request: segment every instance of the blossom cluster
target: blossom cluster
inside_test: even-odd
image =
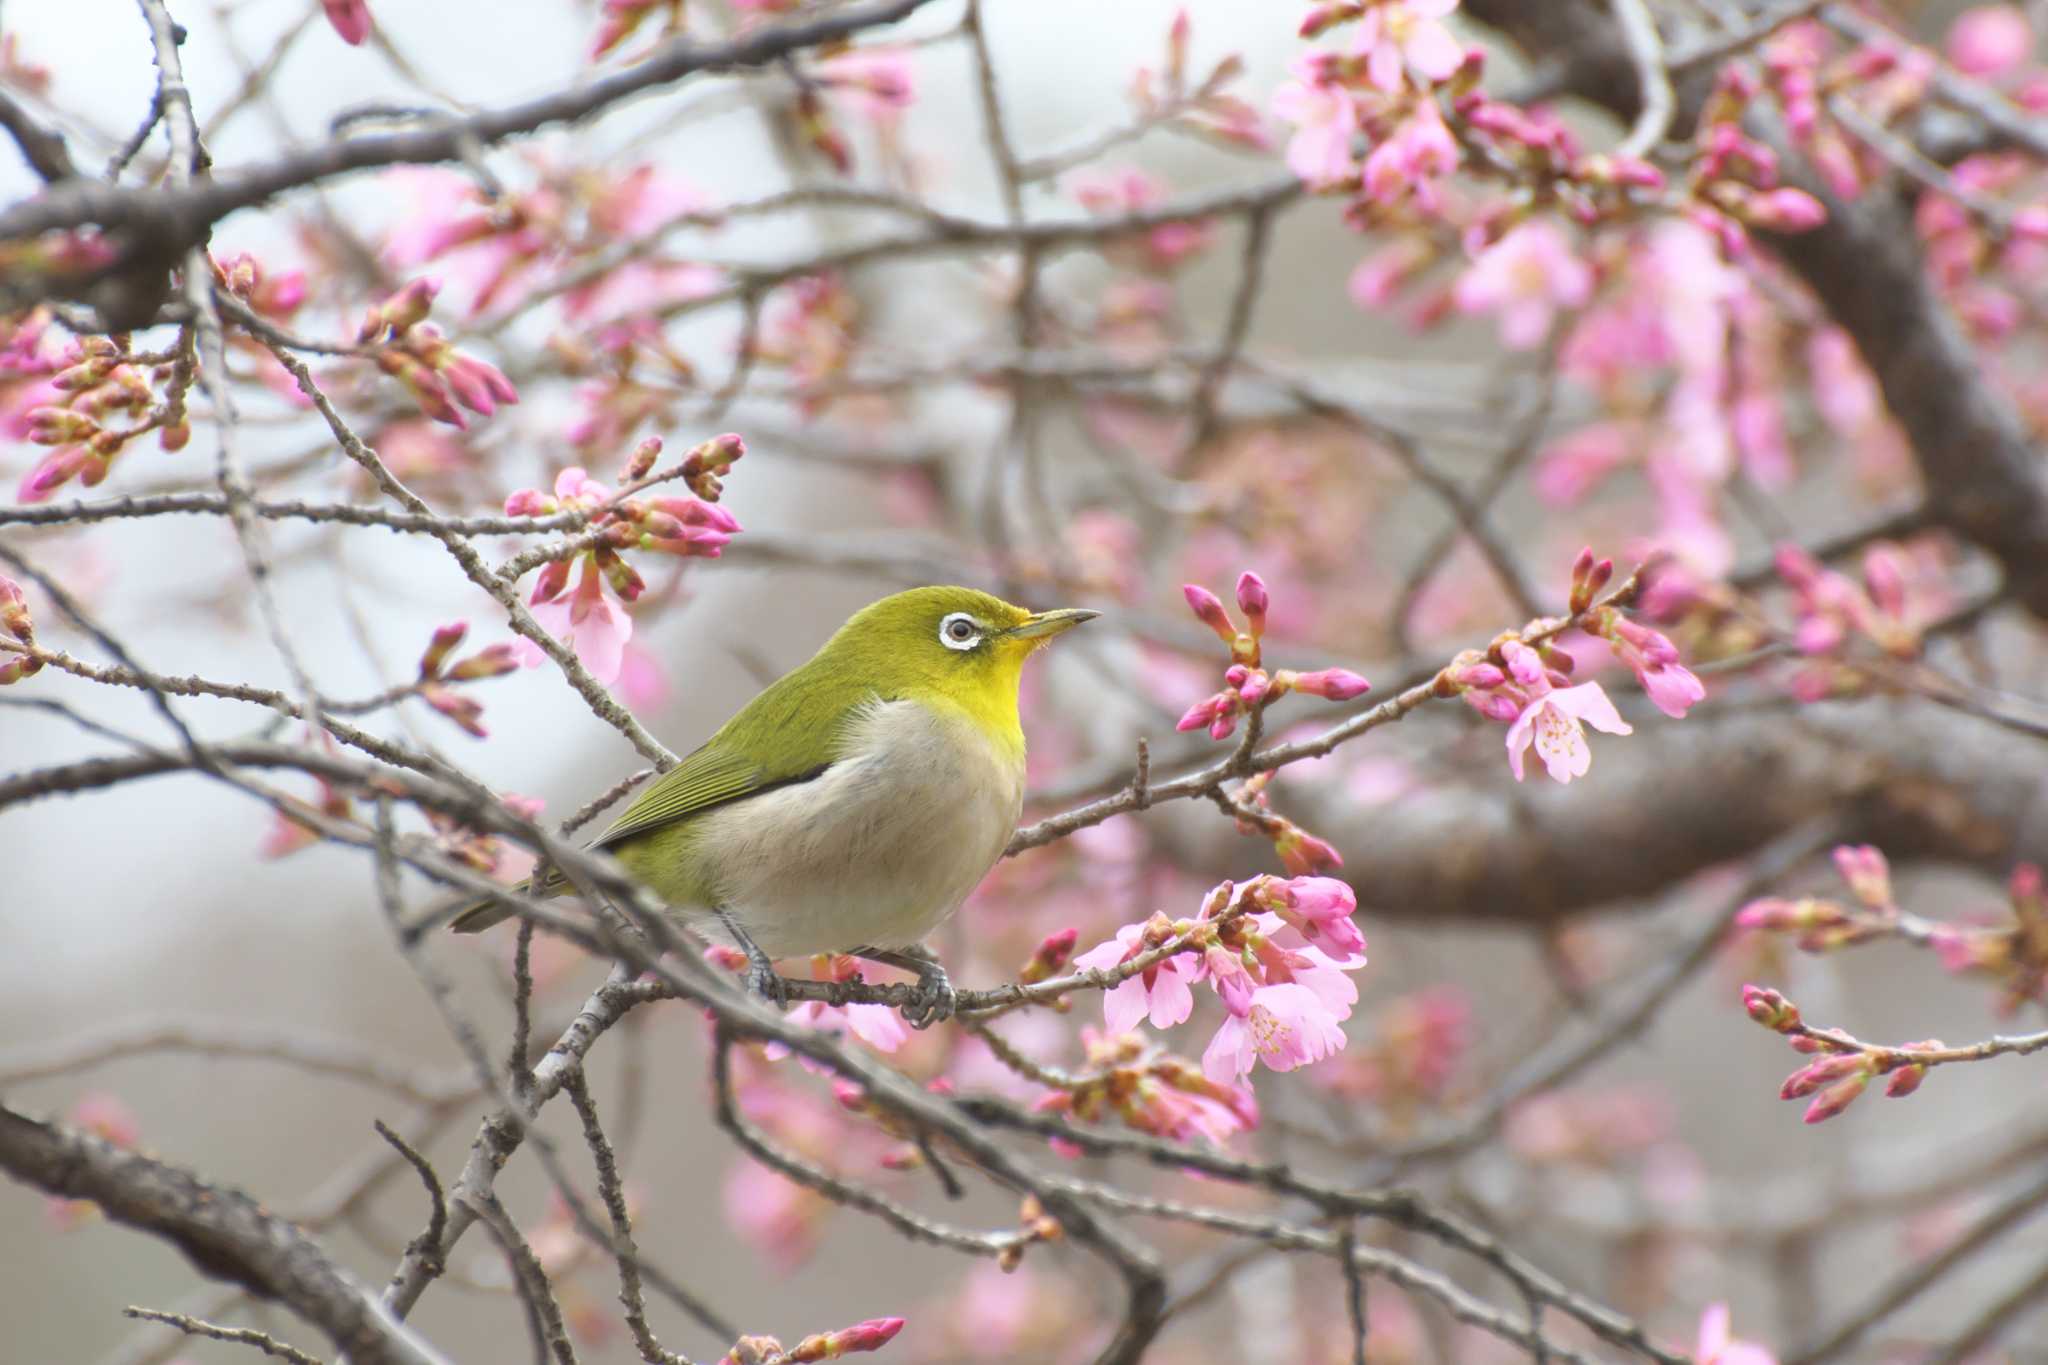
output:
[[[482,704],[465,693],[456,691],[450,685],[504,675],[520,666],[512,643],[497,642],[451,664],[448,658],[464,639],[468,629],[466,622],[452,622],[436,629],[418,663],[414,692],[428,705],[477,738],[486,738],[488,733],[481,722]]]
[[[1326,877],[1273,878],[1267,875],[1238,886],[1226,882],[1212,889],[1194,920],[1170,921],[1162,914],[1119,929],[1116,936],[1073,959],[1077,968],[1120,973],[1124,977],[1104,995],[1104,1024],[1112,1035],[1129,1032],[1143,1018],[1162,1030],[1187,1021],[1194,1009],[1194,987],[1206,984],[1225,1006],[1225,1018],[1202,1055],[1202,1074],[1219,1085],[1233,1083],[1260,1063],[1281,1072],[1322,1060],[1344,1047],[1343,1023],[1357,999],[1357,989],[1346,974],[1366,966],[1365,939],[1355,923],[1356,899],[1348,884]]]
[[[0,408],[0,435],[52,448],[21,480],[15,497],[22,503],[43,502],[71,479],[95,487],[107,477],[116,458],[137,438],[155,430],[164,451],[182,450],[192,434],[185,412],[185,394],[193,373],[189,337],[163,353],[133,351],[125,334],[79,337],[53,350],[43,344],[49,316],[39,310],[13,323],[0,350],[0,381],[11,375],[29,382],[9,386]]]
[[[1788,544],[1779,547],[1774,561],[1780,578],[1792,591],[1797,619],[1790,638],[1804,661],[1789,680],[1793,694],[1807,701],[1859,693],[1870,686],[1868,673],[1853,663],[1856,646],[1871,650],[1877,657],[1905,663],[1919,658],[1926,632],[1951,603],[1937,566],[1893,543],[1881,542],[1866,549],[1862,584],[1824,565],[1799,546]]]
[[[1926,1063],[1915,1060],[1915,1054],[1939,1052],[1946,1046],[1936,1038],[1892,1048],[1863,1045],[1835,1031],[1814,1029],[1804,1023],[1798,1007],[1778,991],[1748,983],[1741,989],[1744,1006],[1753,1021],[1785,1036],[1794,1050],[1817,1058],[1789,1075],[1780,1087],[1780,1099],[1812,1098],[1803,1116],[1806,1123],[1818,1123],[1839,1115],[1860,1097],[1874,1078],[1888,1075],[1885,1093],[1890,1097],[1905,1097],[1918,1089],[1926,1073]]]
[[[575,552],[547,562],[539,572],[529,600],[535,619],[556,637],[570,644],[595,678],[607,684],[619,676],[633,621],[624,608],[644,592],[645,582],[620,551],[634,549],[680,557],[716,558],[741,527],[729,511],[717,504],[723,476],[746,451],[743,438],[729,432],[695,446],[677,471],[698,497],[658,496],[644,499],[622,495],[575,465],[558,473],[551,495],[533,487],[516,490],[504,502],[507,516],[542,517],[577,511],[586,517],[586,533],[575,542]],[[632,486],[647,478],[663,446],[660,437],[642,441],[621,471],[621,483]],[[536,668],[547,656],[535,642],[522,639],[517,648],[523,665]],[[581,574],[573,590],[569,582],[580,562]]]
[[[1633,733],[1598,682],[1571,683],[1579,661],[1555,641],[1560,623],[1540,622],[1524,634],[1504,633],[1484,651],[1464,650],[1438,675],[1437,693],[1458,696],[1487,718],[1507,724],[1506,745],[1515,779],[1525,778],[1525,756],[1532,747],[1552,778],[1563,784],[1590,771],[1591,751],[1584,734],[1584,725],[1618,736]],[[1659,632],[1628,617],[1618,606],[1593,600],[1613,577],[1613,563],[1584,550],[1574,564],[1569,601],[1574,624],[1589,636],[1602,641],[1617,660],[1632,670],[1657,709],[1679,719],[1704,696],[1704,686],[1682,665],[1677,647]]]
[[[1192,612],[1229,648],[1231,663],[1224,673],[1224,688],[1188,708],[1176,725],[1182,732],[1206,727],[1212,739],[1223,740],[1234,731],[1240,718],[1260,712],[1290,691],[1306,693],[1338,701],[1350,700],[1368,691],[1371,683],[1358,674],[1337,667],[1303,673],[1285,669],[1268,672],[1262,665],[1262,642],[1271,601],[1265,582],[1256,572],[1245,571],[1237,581],[1236,600],[1245,623],[1241,630],[1230,618],[1219,597],[1196,584],[1183,584],[1183,593]]]
[[[461,430],[469,426],[462,407],[481,416],[491,416],[500,404],[517,404],[518,391],[497,367],[455,347],[427,318],[441,285],[434,278],[418,277],[369,310],[357,331],[356,344],[370,350],[379,368],[405,386],[425,416]]]
[[[14,683],[39,671],[43,665],[42,659],[30,652],[36,648],[33,621],[22,588],[11,579],[0,575],[0,632],[5,638],[0,640],[0,685]],[[9,641],[20,646],[20,651],[13,650]]]

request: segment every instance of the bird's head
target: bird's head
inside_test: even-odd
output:
[[[843,657],[868,682],[890,696],[920,695],[951,700],[970,712],[994,718],[1006,711],[1013,728],[1017,687],[1023,661],[1057,635],[1100,614],[1092,610],[1072,608],[1033,612],[971,588],[947,586],[911,589],[880,600],[854,615],[827,646],[825,652]]]

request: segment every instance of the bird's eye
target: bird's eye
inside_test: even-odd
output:
[[[959,612],[942,619],[939,632],[941,642],[949,648],[957,650],[968,650],[978,644],[982,633],[981,625],[971,617]]]

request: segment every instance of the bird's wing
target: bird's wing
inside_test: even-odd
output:
[[[593,845],[607,849],[643,832],[763,791],[813,779],[824,772],[829,763],[789,773],[775,773],[741,754],[715,750],[708,744],[695,751],[646,790]]]

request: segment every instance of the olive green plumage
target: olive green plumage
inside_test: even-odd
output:
[[[688,920],[725,910],[771,955],[913,945],[971,890],[1002,851],[1021,801],[1024,744],[1016,710],[1023,661],[1053,635],[1096,614],[1072,610],[1036,614],[970,588],[928,587],[896,594],[859,611],[807,662],[767,687],[685,760],[649,787],[596,842]],[[454,918],[453,928],[471,933],[508,917],[502,906],[484,901]],[[559,875],[541,889],[550,896],[564,889]]]

